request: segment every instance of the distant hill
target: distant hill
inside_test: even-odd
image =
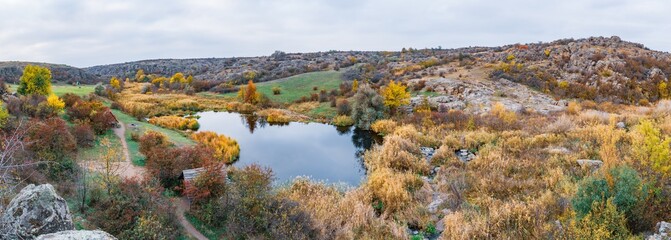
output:
[[[370,57],[378,54],[374,52],[332,52],[304,53],[290,53],[276,52],[270,56],[254,57],[230,58],[173,59],[165,59],[147,60],[107,65],[96,66],[85,68],[87,72],[105,78],[114,76],[132,78],[140,68],[147,74],[154,74],[166,76],[179,72],[189,75],[193,75],[195,79],[218,82],[229,81],[239,83],[243,81],[242,73],[253,70],[256,74],[256,81],[260,82],[283,78],[303,73],[326,70],[330,70],[353,65],[357,61],[368,61]]]
[[[454,49],[406,49],[394,52],[348,51],[335,51],[311,53],[286,53],[278,51],[269,56],[229,58],[173,59],[157,59],[88,67],[80,69],[65,65],[34,63],[50,68],[56,81],[91,83],[106,81],[113,76],[132,79],[140,68],[147,74],[166,76],[181,72],[201,81],[199,90],[213,89],[221,82],[243,83],[245,72],[255,72],[255,81],[263,82],[315,71],[333,70],[356,65],[343,73],[345,79],[367,79],[375,83],[381,80],[407,81],[433,77],[446,76],[455,69],[448,66],[456,62],[462,67],[467,65],[466,74],[471,71],[492,72],[488,79],[495,80],[501,78],[526,85],[541,92],[550,93],[558,98],[579,98],[600,101],[638,103],[642,100],[655,101],[661,97],[671,94],[660,90],[668,82],[671,75],[671,54],[648,49],[641,44],[624,41],[617,37],[592,37],[581,39],[562,39],[547,43],[514,44],[498,47],[470,47]],[[19,62],[0,62],[0,79],[10,82],[17,81],[21,74],[21,68],[29,63]],[[499,67],[512,61],[517,65],[505,71]]]
[[[19,62],[11,61],[9,62],[0,62],[0,79],[8,83],[17,83],[22,74],[24,67],[29,64],[42,66],[50,69],[52,73],[52,78],[56,81],[70,83],[74,83],[79,82],[83,84],[95,84],[103,79],[82,69],[66,65],[45,63],[25,62]]]

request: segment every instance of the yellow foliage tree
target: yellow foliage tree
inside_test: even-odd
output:
[[[669,147],[671,143],[671,139],[667,137],[663,138],[659,129],[655,127],[652,121],[648,120],[643,120],[634,130],[633,153],[642,165],[651,167],[651,169],[667,178],[671,176],[671,148]]]
[[[51,71],[47,68],[34,65],[28,65],[23,69],[23,74],[20,79],[19,85],[17,91],[19,94],[26,95],[35,94],[48,96],[51,92],[51,77],[52,79]]]
[[[136,72],[135,79],[135,80],[139,82],[143,79],[144,79],[145,75],[144,70],[140,69]]]
[[[659,97],[665,99],[669,97],[669,91],[666,82],[663,81],[659,83],[658,87]]]
[[[356,92],[358,90],[359,84],[359,82],[356,78],[352,83],[352,92]]]
[[[410,102],[410,94],[407,90],[406,87],[401,84],[394,81],[391,81],[388,86],[387,86],[382,90],[382,94],[384,101],[385,106],[389,107],[393,114],[399,106],[409,104]]]
[[[177,73],[175,73],[170,79],[170,84],[177,83],[182,83],[182,84],[186,82],[186,79],[183,73],[179,72]]]
[[[220,161],[227,163],[232,163],[238,159],[240,153],[240,149],[238,143],[232,138],[209,131],[205,131],[203,132],[198,132],[191,135],[191,138],[200,144],[212,149],[214,152],[214,157]]]
[[[65,107],[65,105],[64,101],[54,94],[51,94],[47,99],[47,104],[54,112],[58,113],[62,112]]]
[[[2,102],[0,100],[0,128],[4,126],[6,124],[9,117],[9,114],[6,108],[4,107]]]
[[[110,86],[115,89],[120,90],[121,88],[121,81],[117,78],[116,77],[112,77],[110,81]]]

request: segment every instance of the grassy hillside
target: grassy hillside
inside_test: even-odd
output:
[[[267,82],[258,83],[257,86],[258,91],[266,95],[274,102],[289,103],[297,100],[304,96],[308,97],[313,93],[319,93],[319,91],[324,90],[329,91],[333,89],[337,89],[342,81],[341,76],[342,72],[338,71],[322,71],[320,72],[314,72],[296,75],[290,77]],[[279,87],[281,90],[281,94],[274,96],[272,91],[273,87]],[[223,96],[235,97],[237,93],[228,93]],[[313,90],[317,86],[317,91]]]

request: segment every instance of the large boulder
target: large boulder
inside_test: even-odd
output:
[[[652,235],[647,237],[647,240],[667,240],[671,239],[671,223],[663,221],[662,222],[658,222],[656,225],[656,231],[657,232]]]
[[[73,230],[74,227],[66,201],[57,194],[52,185],[46,184],[36,186],[31,184],[24,188],[10,203],[5,210],[0,220],[0,239],[33,239],[39,235],[53,233],[66,230]]]
[[[39,236],[35,240],[116,240],[115,237],[103,231],[95,230],[92,231],[88,230],[71,230],[67,231],[63,231]]]

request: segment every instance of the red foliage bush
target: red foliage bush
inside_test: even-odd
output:
[[[89,147],[93,146],[93,143],[95,139],[94,133],[92,128],[89,124],[83,123],[85,124],[79,124],[73,127],[72,126],[71,132],[72,134],[75,138],[78,145],[84,147]]]

